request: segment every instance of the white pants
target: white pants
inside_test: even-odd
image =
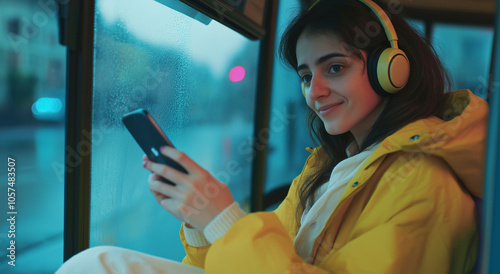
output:
[[[205,273],[203,269],[173,261],[122,248],[111,246],[99,246],[82,251],[68,260],[57,270],[56,274],[86,274],[90,273],[95,274],[107,273],[128,274],[168,274],[172,273],[195,274],[201,274]]]

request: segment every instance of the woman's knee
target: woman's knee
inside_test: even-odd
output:
[[[111,254],[117,255],[124,252],[126,250],[124,249],[119,247],[113,246],[97,246],[95,247],[89,248],[77,254],[70,259],[76,258],[75,259],[81,260],[101,258]]]
[[[115,259],[122,256],[126,253],[126,249],[121,248],[113,246],[98,246],[96,247],[89,248],[77,254],[72,257],[61,266],[57,273],[76,273],[75,270],[92,269],[96,270],[96,274],[101,270],[105,271],[108,267],[109,261],[110,256]]]

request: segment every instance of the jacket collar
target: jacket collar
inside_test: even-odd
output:
[[[476,197],[483,197],[483,188],[486,124],[488,112],[488,104],[468,90],[460,90],[447,93],[444,113],[439,117],[434,116],[418,120],[408,124],[393,134],[384,139],[375,151],[365,162],[361,168],[368,169],[379,160],[389,154],[401,151],[409,153],[423,153],[443,158],[450,166],[457,176]]]

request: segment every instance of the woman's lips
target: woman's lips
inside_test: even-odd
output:
[[[342,105],[342,102],[338,102],[340,103],[329,104],[329,105],[322,106],[318,108],[318,111],[321,116],[325,116],[329,114],[337,109],[338,109],[338,107]]]

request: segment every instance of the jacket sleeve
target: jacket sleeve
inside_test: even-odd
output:
[[[206,257],[205,268],[206,273],[305,273],[329,273],[319,268],[305,263],[303,259],[296,254],[293,243],[284,227],[274,212],[262,212],[250,214],[236,222],[223,237],[213,243]]]
[[[277,209],[275,210],[276,214],[272,213],[254,213],[241,219],[233,225],[223,238],[228,239],[227,234],[232,231],[244,239],[247,232],[256,233],[262,232],[250,229],[246,223],[249,223],[251,227],[258,227],[258,224],[263,222],[264,219],[272,219],[273,221],[268,223],[261,229],[267,229],[270,231],[275,231],[275,233],[268,234],[266,238],[273,238],[273,235],[277,236],[282,243],[284,239],[288,238],[288,245],[292,244],[292,240],[297,230],[294,216],[296,205],[296,188],[303,174],[307,172],[307,168],[314,160],[313,154],[313,149],[308,148],[307,150],[312,153],[308,158],[300,175],[296,177],[292,183],[287,196]],[[191,265],[206,269],[205,261],[214,261],[206,258],[208,251],[214,245],[198,246],[193,246],[189,245],[184,232],[184,227],[181,227],[180,235],[186,254],[182,262]],[[218,260],[226,260],[225,254],[229,251],[223,248],[224,252]],[[231,271],[221,272],[208,270],[208,272],[217,273],[235,273]],[[217,254],[217,247],[212,254]],[[294,251],[293,245],[289,251]],[[247,228],[240,231],[240,227]],[[237,239],[235,245],[239,246]],[[243,225],[237,225],[237,223],[243,223]],[[265,244],[272,242],[262,242]],[[252,271],[247,272],[252,274]],[[223,239],[216,241],[219,242]]]
[[[201,268],[204,268],[206,254],[210,246],[209,244],[202,246],[193,246],[187,243],[186,237],[184,233],[184,225],[181,226],[180,235],[181,241],[184,247],[186,254],[186,255],[182,261],[182,263],[188,264],[194,266]]]

